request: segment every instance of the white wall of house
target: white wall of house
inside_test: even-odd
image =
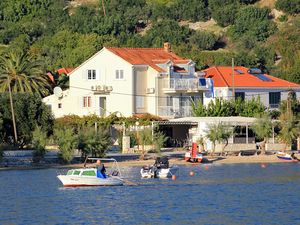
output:
[[[77,115],[99,114],[100,109],[100,97],[106,97],[106,115],[119,111],[125,116],[130,116],[133,112],[133,74],[132,65],[126,61],[112,53],[108,50],[104,48],[99,52],[80,66],[74,72],[70,74],[70,95],[78,97],[77,105],[75,104],[71,112],[76,112]],[[108,94],[95,94],[90,87],[100,85],[112,86],[112,91]],[[91,96],[92,100],[92,104],[91,107],[83,107],[83,96]],[[88,79],[88,70],[96,70],[96,79]],[[119,70],[119,80],[116,76],[116,70]],[[123,78],[121,78],[121,73],[123,74]],[[116,104],[111,104],[113,102]]]
[[[156,96],[158,92],[156,85],[156,79],[158,72],[152,68],[146,65],[132,65],[123,59],[104,48],[89,59],[73,71],[70,75],[70,87],[65,93],[63,97],[59,99],[53,95],[46,97],[43,101],[48,105],[50,105],[55,117],[61,117],[65,115],[70,115],[75,114],[81,116],[95,114],[100,116],[103,111],[100,106],[100,98],[106,98],[106,104],[105,117],[115,112],[119,112],[124,116],[130,116],[136,113],[147,113],[156,114],[157,100]],[[113,90],[109,93],[103,94],[96,93],[92,90],[92,86],[95,87],[101,85],[111,86]],[[122,70],[122,79],[117,79],[115,70],[119,71],[119,78]],[[89,71],[95,71],[96,76],[88,75]],[[86,102],[89,97],[90,105],[84,104],[84,96]],[[148,88],[153,88],[153,92],[146,92]],[[59,103],[61,108],[57,107]],[[94,72],[90,72],[92,75]]]
[[[152,68],[150,67],[148,67],[147,75],[146,76],[147,82],[146,93],[146,97],[148,113],[155,115],[157,114],[157,96],[156,98],[158,91],[157,82],[158,72]],[[150,92],[147,93],[147,87]],[[155,92],[152,92],[153,91]]]

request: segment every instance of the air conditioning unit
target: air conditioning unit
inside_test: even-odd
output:
[[[155,93],[155,88],[147,88],[146,91],[147,94],[151,94]]]
[[[96,88],[97,91],[100,91],[104,89],[102,85],[97,85]]]
[[[96,90],[96,87],[95,86],[91,86],[91,90],[94,91]]]

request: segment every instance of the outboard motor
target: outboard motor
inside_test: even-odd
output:
[[[157,169],[160,169],[169,168],[169,162],[167,157],[157,157],[154,165]]]

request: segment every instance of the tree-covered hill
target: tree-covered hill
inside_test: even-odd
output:
[[[300,0],[294,0],[191,0],[187,1],[181,0],[80,0],[73,1],[54,0],[0,0],[0,50],[1,54],[11,49],[20,49],[42,60],[48,70],[53,71],[60,67],[74,67],[79,65],[93,54],[104,46],[135,47],[161,47],[164,41],[171,42],[173,51],[181,55],[195,60],[199,68],[205,68],[212,65],[230,65],[233,56],[237,65],[261,67],[264,71],[288,80],[300,83],[300,26]],[[201,26],[212,22],[213,26]]]

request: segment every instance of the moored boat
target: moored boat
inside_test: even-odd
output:
[[[179,169],[177,165],[169,166],[169,162],[167,157],[157,157],[157,158],[154,164],[150,166],[144,166],[140,171],[142,179],[143,178],[170,178],[177,173],[178,169]]]
[[[72,169],[68,171],[66,175],[57,175],[58,179],[62,182],[63,186],[68,187],[89,186],[119,186],[124,184],[123,180],[120,176],[120,171],[118,167],[117,162],[115,159],[96,158],[89,158],[92,160],[96,160],[98,159],[102,161],[109,161],[113,162],[113,165],[111,169],[111,173],[105,174],[105,176],[99,176],[99,171],[98,173],[97,168],[88,168]]]
[[[288,162],[296,162],[300,161],[294,156],[294,153],[290,154],[278,151],[276,155],[278,159],[284,160]]]

